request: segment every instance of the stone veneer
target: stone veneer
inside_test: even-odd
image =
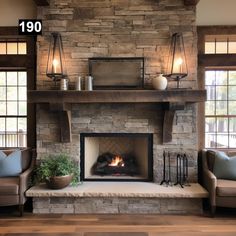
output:
[[[202,204],[200,199],[192,198],[188,199],[180,198],[182,199],[172,198],[171,199],[165,198],[147,198],[141,197],[135,198],[121,197],[123,198],[115,197],[69,197],[71,198],[65,197],[34,197],[33,202],[34,210],[33,208],[33,213],[38,214],[46,214],[50,213],[59,214],[122,214],[202,214]]]
[[[195,7],[184,6],[183,1],[179,0],[50,0],[50,7],[38,7],[38,18],[43,19],[43,35],[38,37],[38,50],[37,89],[53,89],[54,83],[45,75],[50,33],[56,31],[61,33],[66,58],[70,89],[74,89],[74,83],[76,76],[80,75],[84,76],[88,74],[88,58],[93,57],[145,57],[145,87],[150,87],[152,78],[158,73],[164,72],[171,35],[176,32],[182,32],[184,37],[189,74],[187,78],[180,84],[184,87],[196,88],[197,54],[197,42],[195,20]],[[80,132],[127,132],[153,133],[154,182],[160,182],[162,178],[162,156],[163,150],[170,151],[173,155],[180,151],[186,152],[189,157],[190,182],[197,182],[197,155],[196,106],[189,103],[183,111],[178,111],[175,117],[173,127],[173,141],[167,144],[162,143],[163,108],[161,104],[85,104],[81,105],[75,104],[72,108],[72,143],[61,143],[59,139],[60,130],[58,117],[57,113],[50,112],[47,105],[37,105],[37,151],[39,160],[46,154],[64,152],[69,154],[79,162],[80,152]],[[183,212],[186,207],[201,209],[199,201],[195,204],[193,199],[181,200],[170,199],[134,198],[77,198],[47,198],[34,198],[34,211],[52,206],[52,212],[57,212],[57,206],[63,208],[58,211],[73,213],[98,213],[104,211],[106,205],[113,206],[106,208],[113,213],[122,213],[141,212],[162,213],[174,211]],[[176,86],[175,82],[169,82],[168,87]],[[76,205],[85,207],[76,207]]]
[[[183,87],[196,87],[196,61],[197,57],[196,44],[195,7],[184,6],[183,1],[177,0],[59,0],[52,0],[49,7],[38,7],[38,18],[43,19],[43,35],[38,37],[38,56],[37,89],[52,89],[54,83],[45,75],[50,33],[56,31],[60,32],[62,37],[70,83],[70,89],[74,89],[75,76],[88,74],[88,58],[93,57],[145,57],[145,87],[150,86],[151,80],[156,74],[164,71],[167,58],[170,36],[175,32],[183,32],[185,43],[189,74],[188,78],[182,81]],[[161,105],[126,104],[100,105],[72,105],[72,143],[59,143],[59,124],[57,114],[49,112],[48,107],[41,105],[37,107],[37,147],[38,159],[46,154],[58,152],[66,152],[79,161],[80,149],[80,132],[142,132],[154,134],[154,182],[161,181],[162,153],[164,149],[172,152],[185,151],[190,157],[190,181],[196,181],[197,169],[197,145],[196,122],[196,105],[188,105],[184,111],[178,111],[174,121],[173,132],[173,142],[162,145],[162,126],[163,114]],[[169,87],[176,86],[174,82],[169,82]]]

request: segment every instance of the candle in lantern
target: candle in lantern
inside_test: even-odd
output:
[[[57,67],[59,63],[58,64],[58,60],[54,59],[53,58],[52,66],[53,64],[53,69],[54,73],[57,73]]]
[[[178,58],[176,61],[176,64],[178,73],[182,73],[182,69],[183,59],[182,58]],[[178,70],[179,68],[179,72]]]

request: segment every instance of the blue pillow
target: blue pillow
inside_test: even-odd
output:
[[[229,157],[223,152],[216,152],[214,164],[213,172],[217,178],[224,179],[232,180],[236,180],[236,156],[230,157]]]
[[[4,152],[0,150],[0,177],[7,177],[20,176],[18,175],[22,172],[21,155],[21,151],[19,150],[17,150],[13,152],[7,156]]]

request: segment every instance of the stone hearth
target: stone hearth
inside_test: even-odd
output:
[[[208,195],[207,191],[198,184],[192,184],[188,187],[182,188],[179,186],[170,186],[168,187],[152,183],[144,183],[138,182],[134,183],[124,182],[85,182],[77,187],[69,187],[59,190],[50,190],[45,187],[45,185],[36,186],[27,191],[27,196],[33,197],[33,209],[34,213],[112,213],[116,214],[129,213],[138,213],[143,214],[148,213],[157,214],[198,214],[202,212],[202,198],[206,198]]]

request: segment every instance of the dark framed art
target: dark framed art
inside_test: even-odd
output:
[[[110,57],[112,58],[106,57],[108,58],[89,58],[89,75],[93,77],[93,85],[94,89],[142,89],[144,86],[144,57],[135,57],[131,58],[131,57],[126,58]]]

